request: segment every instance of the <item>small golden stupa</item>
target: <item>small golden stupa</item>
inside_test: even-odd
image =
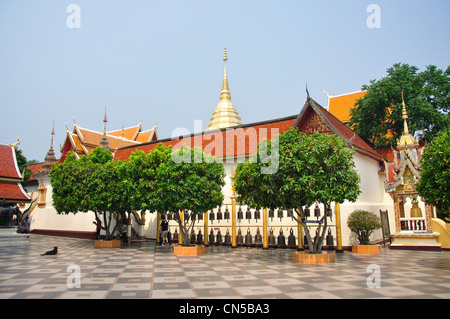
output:
[[[229,89],[226,70],[227,53],[225,47],[223,56],[224,64],[224,72],[222,90],[221,89],[220,99],[210,120],[210,122],[206,131],[214,130],[219,129],[241,125],[242,124],[241,119],[237,111],[234,107],[231,101],[231,95]]]

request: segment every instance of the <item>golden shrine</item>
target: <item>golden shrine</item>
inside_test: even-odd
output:
[[[440,250],[441,246],[437,241],[439,234],[432,231],[433,206],[424,202],[425,210],[424,215],[419,205],[420,197],[416,189],[416,185],[420,177],[420,172],[421,168],[419,162],[423,151],[418,142],[409,131],[407,121],[408,117],[404,100],[403,101],[403,107],[402,116],[404,123],[404,129],[401,137],[397,144],[397,151],[393,150],[394,155],[394,159],[393,163],[387,165],[385,189],[394,201],[395,227],[396,233],[391,235],[391,249],[417,249]],[[405,207],[406,205],[411,206],[408,215]]]

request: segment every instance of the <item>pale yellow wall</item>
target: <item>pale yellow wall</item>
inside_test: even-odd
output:
[[[440,234],[438,240],[438,241],[441,245],[441,248],[445,248],[450,249],[450,224],[440,219],[436,218],[432,218],[432,228],[433,232],[436,232]]]

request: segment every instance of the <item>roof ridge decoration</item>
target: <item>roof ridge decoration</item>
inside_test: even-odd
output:
[[[17,145],[20,145],[20,136],[17,137],[17,142],[12,144],[7,144],[10,146],[15,148],[13,149],[17,149]]]
[[[222,89],[220,95],[220,100],[216,106],[207,129],[205,130],[208,131],[215,130],[223,128],[236,126],[242,124],[241,119],[237,111],[234,107],[231,101],[231,96],[228,83],[226,67],[227,57],[227,51],[224,47],[224,53],[223,57],[224,65],[224,73],[223,78]]]

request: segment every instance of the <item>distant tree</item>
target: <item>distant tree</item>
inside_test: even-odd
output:
[[[450,126],[450,66],[444,71],[432,65],[426,67],[425,71],[421,72],[414,66],[399,63],[387,69],[387,76],[377,80],[372,80],[369,85],[363,85],[362,90],[369,90],[364,97],[358,100],[350,112],[351,116],[350,125],[357,134],[371,142],[377,147],[395,146],[403,131],[402,110],[402,92],[407,108],[409,129],[412,134],[417,133],[420,140],[424,142],[430,142],[440,132]]]
[[[417,189],[421,197],[423,197],[427,203],[434,205],[437,209],[439,217],[450,219],[450,129],[440,133],[425,150],[420,161],[422,168],[421,173],[421,177],[417,185]]]
[[[292,217],[304,226],[310,253],[320,253],[327,228],[327,217],[325,213],[318,222],[317,235],[312,238],[305,218],[304,206],[309,205],[313,211],[315,203],[324,204],[325,210],[331,209],[331,202],[341,203],[346,200],[355,201],[360,193],[359,184],[360,178],[356,170],[353,160],[353,149],[347,146],[343,139],[335,135],[331,135],[315,133],[311,135],[307,135],[294,129],[282,133],[271,141],[263,140],[258,146],[259,152],[250,161],[238,164],[234,178],[235,186],[239,202],[254,208],[292,209],[296,212]],[[273,155],[272,152],[279,152],[279,156],[273,156],[273,158],[279,157],[279,169],[269,174],[262,173],[262,168],[272,165],[263,157]]]
[[[28,160],[26,163],[27,166],[34,165],[34,164],[38,164],[39,162],[38,160],[34,159],[32,160]]]

